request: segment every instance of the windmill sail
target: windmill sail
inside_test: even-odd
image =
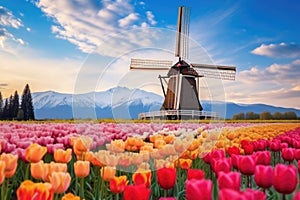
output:
[[[225,80],[235,80],[236,68],[237,67],[231,66],[212,65],[206,64],[191,64],[192,67],[198,72],[199,76],[203,76],[203,77],[220,79]]]
[[[169,69],[172,65],[173,62],[172,61],[164,60],[159,60],[141,59],[131,59],[130,70],[169,70]]]
[[[188,58],[189,40],[189,29],[190,13],[190,9],[186,7],[180,6],[178,10],[178,14],[177,31],[176,43],[175,52],[175,56],[180,58],[181,59],[186,59]]]

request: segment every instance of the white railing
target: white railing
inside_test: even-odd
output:
[[[186,116],[191,119],[197,119],[201,118],[206,119],[212,119],[210,118],[216,119],[220,118],[217,112],[204,111],[192,110],[162,110],[160,111],[156,111],[141,113],[138,115],[139,119],[146,119],[165,118],[175,117],[178,119],[184,117],[182,116]]]

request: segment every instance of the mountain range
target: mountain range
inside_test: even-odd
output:
[[[164,99],[162,96],[154,93],[139,89],[131,89],[124,87],[117,87],[104,91],[87,93],[74,95],[49,91],[32,93],[33,103],[36,119],[63,119],[82,118],[80,119],[92,118],[137,119],[139,113],[159,110]],[[240,104],[229,102],[220,102],[200,101],[205,111],[221,111],[221,115],[227,119],[230,119],[235,114],[243,112],[245,113],[251,111],[255,113],[260,113],[268,110],[270,113],[291,111],[300,116],[300,109],[278,107],[264,104]]]

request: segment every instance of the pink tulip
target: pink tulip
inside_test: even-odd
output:
[[[273,170],[271,166],[259,165],[258,164],[255,168],[254,179],[257,185],[260,187],[264,188],[268,188],[272,186],[273,180]]]
[[[255,162],[252,156],[248,155],[246,156],[241,156],[239,157],[239,161],[238,166],[241,173],[247,175],[253,175],[255,170]]]
[[[282,157],[285,161],[292,162],[294,159],[294,149],[292,148],[284,148],[280,151],[282,151]]]
[[[288,194],[292,193],[295,189],[298,183],[297,170],[295,166],[291,165],[277,164],[274,169],[273,178],[273,185],[276,191],[283,194]]]
[[[241,180],[240,173],[236,172],[231,172],[225,173],[221,171],[221,172],[218,173],[218,185],[220,190],[226,188],[238,191],[240,190]]]
[[[205,200],[211,200],[212,198],[212,181],[210,180],[204,180],[206,179],[201,180],[191,179],[192,180],[187,180],[185,184],[186,192],[186,200],[200,200],[198,199]]]

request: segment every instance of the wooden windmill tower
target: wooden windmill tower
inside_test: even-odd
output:
[[[184,60],[188,58],[189,42],[189,25],[190,9],[182,6],[179,6],[178,13],[177,32],[175,52],[175,57],[178,57],[178,61],[174,65],[172,61],[162,60],[131,59],[130,70],[169,70],[166,76],[159,75],[159,77],[163,92],[165,98],[160,112],[144,113],[140,114],[140,118],[145,118],[166,117],[169,119],[196,118],[213,118],[218,116],[218,114],[204,111],[199,99],[199,88],[200,78],[205,77],[226,80],[235,80],[236,68],[232,66],[227,66],[203,64],[198,64],[188,63]],[[167,83],[167,89],[165,89],[163,82]]]

